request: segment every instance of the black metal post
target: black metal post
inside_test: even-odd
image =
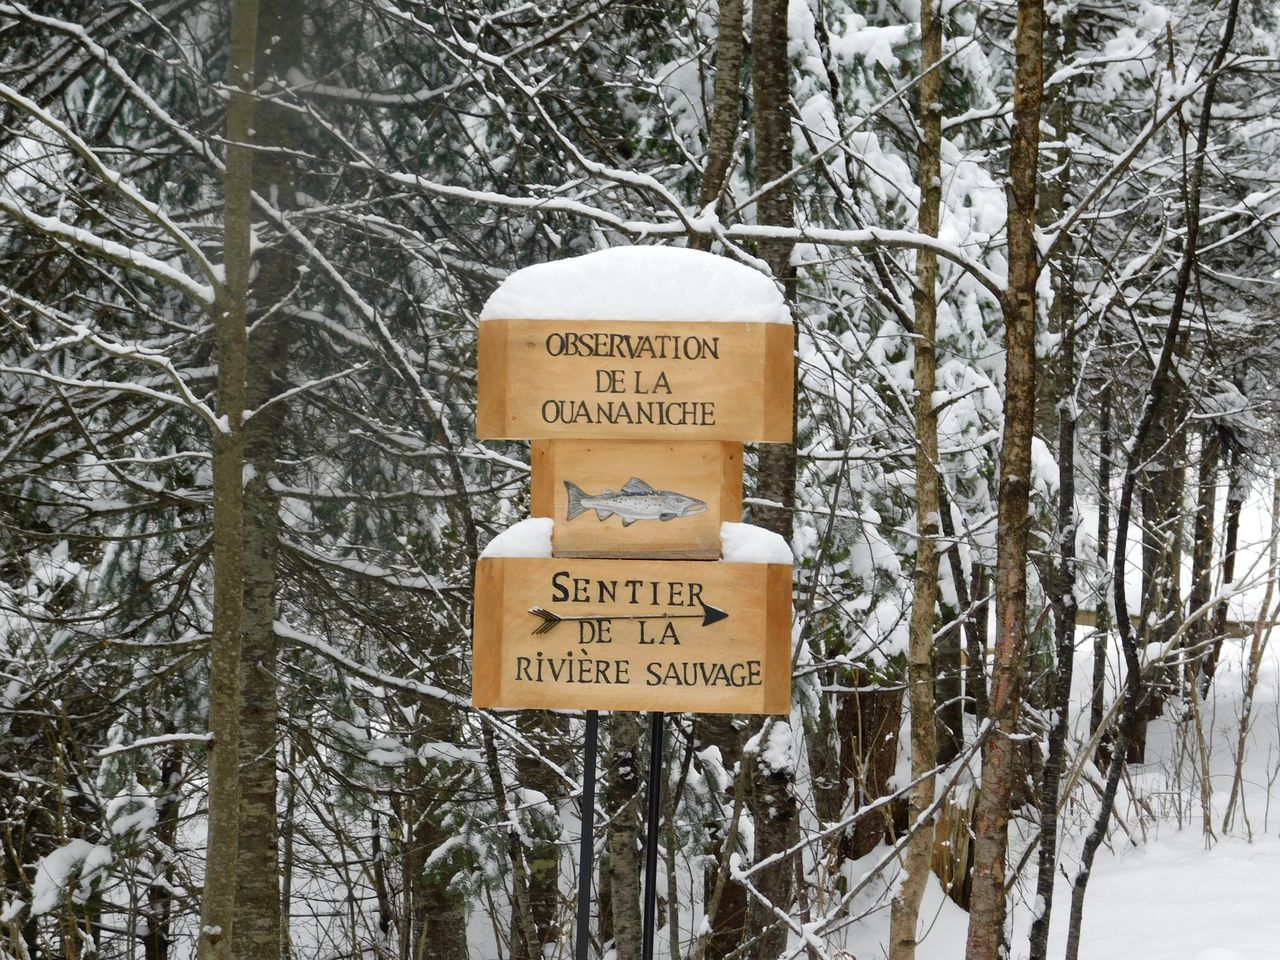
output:
[[[656,881],[659,825],[663,776],[663,740],[664,712],[658,711],[651,713],[650,747],[645,848],[642,960],[653,960],[656,919]]]
[[[590,709],[586,714],[586,725],[583,764],[583,787],[581,797],[581,829],[579,857],[579,883],[575,953],[576,960],[587,960],[588,954],[594,843],[594,825],[598,730],[598,712]]]

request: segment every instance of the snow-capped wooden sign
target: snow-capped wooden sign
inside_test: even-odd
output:
[[[478,707],[495,707],[777,714],[790,710],[791,567],[786,564],[656,560],[648,561],[486,556],[477,567],[473,651],[473,703]]]
[[[480,438],[667,439],[787,442],[792,439],[793,369],[793,332],[789,323],[688,323],[574,320],[570,321],[493,319],[480,323],[477,434]]]
[[[729,258],[673,247],[624,247],[537,265],[513,273],[486,302],[478,328],[477,438],[532,440],[531,516],[494,537],[477,567],[473,630],[473,701],[478,707],[786,714],[790,707],[791,552],[781,536],[741,523],[743,442],[792,442],[795,327],[773,280]]]
[[[637,557],[687,559],[718,559],[721,553],[720,530],[722,521],[739,522],[742,516],[742,447],[741,443],[693,441],[688,442],[557,440],[534,442],[532,452],[532,515],[555,519],[552,544],[556,557]]]

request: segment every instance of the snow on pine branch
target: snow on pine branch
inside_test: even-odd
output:
[[[103,758],[142,749],[179,743],[207,743],[212,741],[212,733],[173,733],[142,738],[126,744],[117,744],[98,750],[97,757]]]
[[[462,709],[470,709],[469,699],[449,692],[442,688],[386,673],[354,659],[319,637],[296,628],[279,618],[272,624],[275,636],[311,650],[368,682],[386,688],[394,689],[441,701]]]
[[[98,236],[90,231],[64,222],[56,218],[43,216],[0,196],[0,211],[51,238],[107,260],[127,269],[136,270],[178,291],[204,307],[211,307],[214,301],[214,288],[209,284],[200,283],[182,271],[157,258],[131,247]]]
[[[219,272],[205,256],[194,239],[173,221],[160,206],[146,198],[123,178],[119,172],[108,167],[88,144],[65,124],[33,102],[6,84],[0,82],[0,100],[9,102],[58,135],[76,155],[80,157],[99,180],[113,188],[121,196],[166,232],[195,263],[212,283],[216,280]]]

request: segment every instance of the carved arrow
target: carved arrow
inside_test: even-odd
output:
[[[615,615],[559,615],[541,607],[530,608],[529,612],[542,621],[533,632],[534,635],[541,635],[549,632],[562,622],[569,621],[634,620],[650,621],[655,620],[700,619],[704,627],[725,619],[730,615],[726,612],[698,600],[703,612],[690,614]]]

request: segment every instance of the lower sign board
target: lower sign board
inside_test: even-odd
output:
[[[473,703],[478,707],[777,714],[790,712],[791,566],[779,564],[709,562],[493,557],[481,559],[477,567],[473,647]]]

